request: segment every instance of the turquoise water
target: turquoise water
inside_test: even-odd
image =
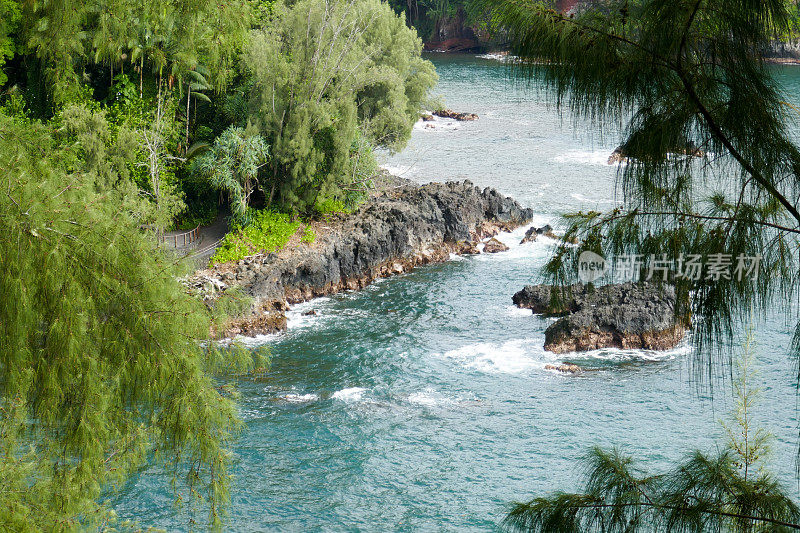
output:
[[[242,413],[248,428],[236,444],[230,531],[493,531],[510,502],[557,489],[577,489],[580,474],[576,461],[591,445],[618,446],[660,468],[695,448],[711,450],[723,433],[718,421],[731,409],[728,369],[720,364],[713,380],[699,383],[693,379],[691,351],[685,346],[666,353],[599,351],[567,358],[592,370],[577,376],[556,375],[543,365],[564,359],[541,350],[547,321],[512,307],[511,295],[533,279],[551,248],[542,242],[519,245],[524,228],[500,238],[511,246],[510,252],[455,260],[382,281],[361,292],[320,299],[295,307],[286,334],[254,340],[271,344],[275,361],[268,379],[242,383]],[[434,56],[440,78],[438,91],[452,109],[479,113],[479,121],[458,125],[438,120],[431,129],[419,124],[406,151],[387,159],[386,166],[416,181],[464,179],[498,188],[536,210],[536,224],[553,221],[559,213],[580,208],[607,209],[615,204],[614,170],[604,162],[615,145],[615,133],[560,117],[536,88],[512,81],[501,63],[467,56]],[[798,438],[794,365],[786,355],[791,330],[778,316],[755,325],[764,398],[758,408],[761,422],[775,435],[772,462],[793,494],[800,496],[794,469]],[[151,468],[132,481],[116,503],[119,515],[170,530],[186,529],[186,517],[175,511],[165,476]],[[781,70],[782,79],[792,88],[800,87],[800,71]],[[316,309],[317,316],[301,316],[307,309]]]

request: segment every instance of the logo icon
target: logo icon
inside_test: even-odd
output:
[[[608,268],[606,261],[602,256],[590,251],[584,251],[579,255],[578,270],[578,277],[582,282],[587,283],[593,282],[603,276],[607,272]]]

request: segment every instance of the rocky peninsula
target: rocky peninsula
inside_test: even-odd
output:
[[[530,221],[533,213],[530,209],[524,209],[514,200],[490,188],[480,189],[468,181],[417,185],[407,181],[395,179],[392,184],[373,196],[354,213],[340,217],[319,228],[316,240],[312,244],[294,243],[277,252],[257,255],[196,272],[185,282],[191,291],[199,295],[210,305],[227,290],[236,287],[254,300],[246,315],[230,323],[218,336],[252,335],[285,329],[287,305],[346,290],[361,289],[377,279],[407,272],[417,266],[449,260],[451,254],[479,254],[477,245],[503,231],[511,230]],[[502,250],[492,242],[486,252]]]
[[[676,297],[674,287],[644,282],[638,283],[629,282],[622,284],[610,284],[598,287],[578,284],[559,289],[549,285],[537,285],[527,286],[513,296],[513,303],[519,307],[531,309],[533,313],[561,317],[545,330],[545,350],[557,353],[563,353],[607,348],[664,350],[674,348],[683,338],[686,328],[675,317]]]

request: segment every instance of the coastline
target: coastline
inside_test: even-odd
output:
[[[361,290],[378,279],[402,274],[422,265],[447,261],[452,255],[473,255],[479,253],[477,246],[481,241],[488,241],[502,231],[510,231],[529,222],[533,215],[532,210],[523,208],[514,200],[490,188],[480,189],[468,181],[420,184],[385,174],[374,194],[354,213],[335,217],[315,225],[317,239],[311,244],[292,241],[279,251],[259,255],[197,271],[184,282],[191,292],[201,298],[210,306],[227,291],[235,287],[251,298],[253,303],[243,314],[228,321],[222,329],[212,333],[218,338],[274,333],[286,329],[288,305],[348,290]]]

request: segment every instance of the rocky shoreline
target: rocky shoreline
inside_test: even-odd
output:
[[[533,214],[530,209],[524,209],[514,200],[490,188],[480,189],[469,182],[432,183],[420,186],[404,180],[395,180],[394,184],[371,198],[356,212],[332,222],[327,233],[317,236],[315,243],[289,246],[278,252],[259,255],[198,271],[185,282],[191,292],[203,298],[209,304],[234,286],[253,299],[253,304],[245,315],[232,321],[215,336],[226,337],[271,333],[285,329],[288,305],[347,290],[362,289],[377,279],[403,273],[421,265],[446,261],[452,254],[476,254],[480,241],[489,240],[502,231],[508,231],[529,222]],[[485,253],[503,250],[492,241],[485,246]]]
[[[612,284],[596,287],[580,284],[573,285],[560,290],[549,285],[537,285],[527,286],[513,296],[513,303],[521,308],[531,309],[533,313],[561,317],[546,329],[544,349],[556,353],[594,350],[604,348],[666,350],[676,347],[683,339],[686,328],[675,316],[676,293],[673,286],[643,282],[630,283]]]

